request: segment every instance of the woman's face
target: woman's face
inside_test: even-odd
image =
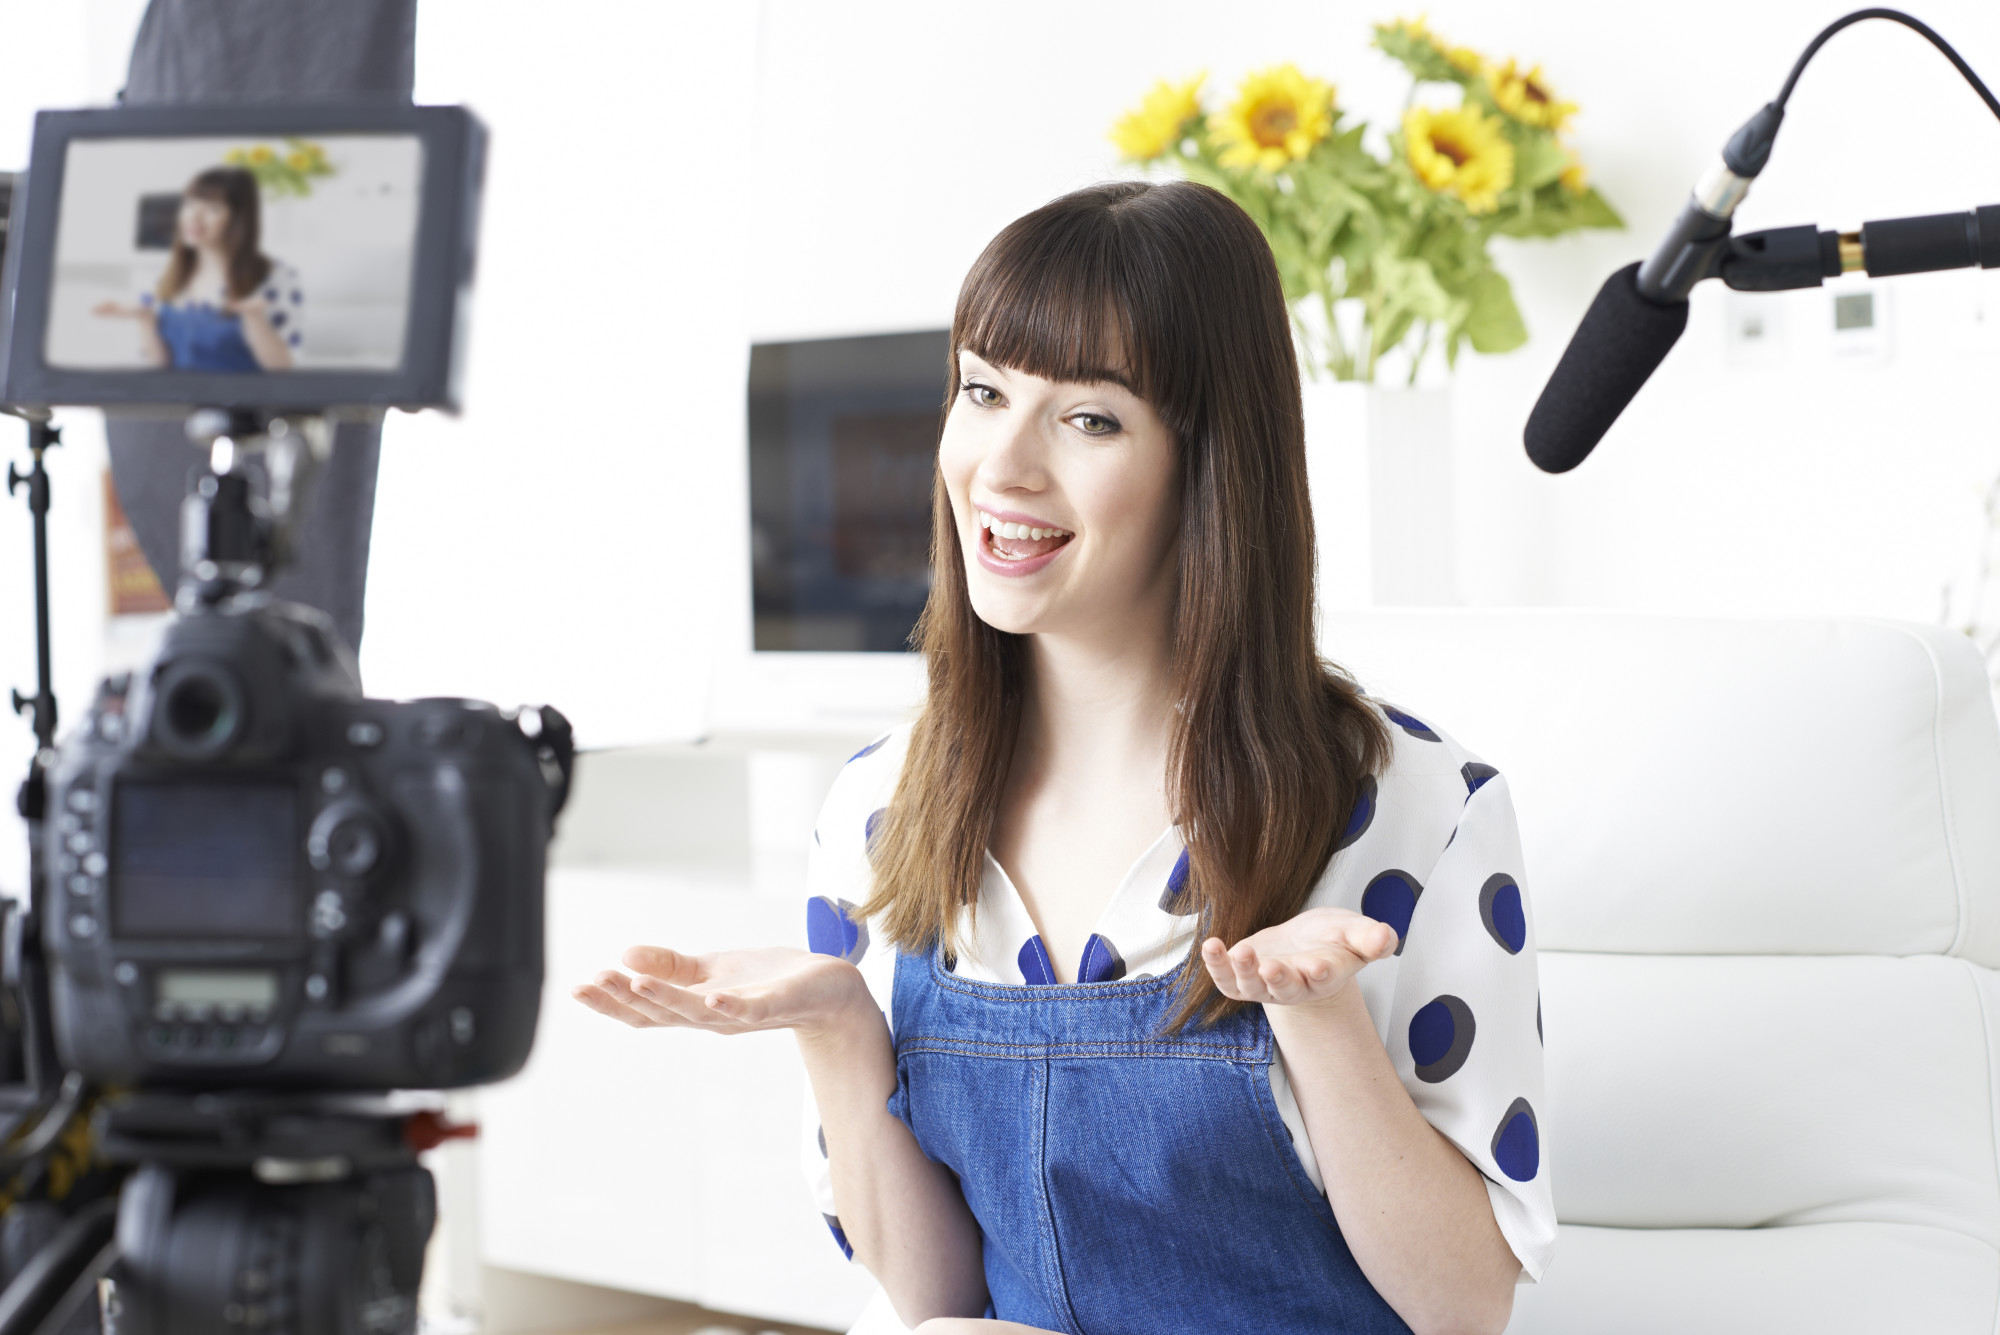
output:
[[[230,211],[227,205],[217,200],[189,196],[184,198],[180,207],[178,224],[183,241],[194,248],[213,247],[221,244],[229,221]]]
[[[960,352],[958,387],[941,436],[940,461],[964,558],[972,607],[982,620],[1004,632],[1104,636],[1163,610],[1172,596],[1179,515],[1177,450],[1170,431],[1147,402],[1118,384],[1050,381]]]

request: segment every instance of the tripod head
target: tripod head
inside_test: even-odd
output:
[[[189,439],[208,453],[208,464],[191,474],[189,492],[182,509],[181,581],[176,600],[180,611],[188,614],[214,607],[239,594],[259,590],[296,555],[298,534],[314,480],[330,451],[334,428],[328,418],[317,415],[280,416],[260,410],[206,408],[193,412],[186,423]],[[264,484],[260,495],[258,473]]]

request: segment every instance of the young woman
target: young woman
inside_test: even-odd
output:
[[[749,950],[694,957],[643,946],[575,994],[626,1024],[795,1031],[815,1099],[807,1157],[834,1235],[880,1282],[902,1321],[930,1332],[1500,1332],[1517,1282],[1540,1278],[1556,1229],[1537,1127],[1543,1081],[1534,946],[1507,783],[1428,722],[1367,697],[1314,650],[1313,545],[1295,354],[1273,257],[1248,216],[1201,185],[1122,183],[1077,191],[1011,224],[983,253],[960,292],[935,493],[935,585],[919,631],[930,689],[920,717],[854,757],[826,800],[809,872],[812,951]]]
[[[143,357],[150,366],[214,372],[251,372],[290,369],[303,337],[303,294],[297,272],[261,253],[260,192],[254,174],[240,167],[219,167],[200,172],[184,190],[168,264],[156,288],[131,305],[105,301],[94,309],[99,316],[134,320],[140,328]]]

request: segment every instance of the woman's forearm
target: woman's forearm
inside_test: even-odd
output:
[[[266,316],[246,312],[241,318],[242,331],[254,358],[263,370],[278,370],[291,369],[293,362],[291,351]]]
[[[1265,1006],[1335,1215],[1354,1258],[1377,1290],[1418,1335],[1501,1332],[1508,1322],[1519,1263],[1499,1229],[1480,1172],[1422,1116],[1398,1078],[1355,986],[1351,983],[1325,1004]]]
[[[835,1024],[795,1031],[821,1119],[838,1219],[855,1256],[881,1284],[904,1323],[912,1327],[932,1317],[978,1316],[986,1304],[980,1231],[951,1172],[925,1156],[909,1129],[885,1107],[897,1084],[892,1039],[881,1014],[864,992]]]
[[[163,369],[171,365],[171,354],[159,332],[156,317],[147,314],[139,320],[142,343],[142,356],[149,365]]]

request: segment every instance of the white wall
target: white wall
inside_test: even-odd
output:
[[[384,468],[366,662],[374,690],[549,698],[573,710],[591,742],[690,734],[701,728],[712,635],[747,640],[741,365],[748,340],[905,329],[945,324],[963,270],[1000,225],[1060,192],[1119,172],[1103,128],[1156,77],[1205,69],[1220,90],[1251,66],[1292,58],[1338,83],[1342,103],[1383,122],[1401,106],[1400,72],[1366,44],[1372,9],[1272,0],[1250,22],[1224,19],[1212,4],[1025,3],[998,10],[913,3],[545,6],[425,0],[419,78],[424,98],[470,100],[496,131],[469,411],[461,422],[393,420]],[[1430,5],[1431,23],[1457,41],[1542,62],[1561,93],[1583,105],[1574,140],[1631,230],[1506,249],[1533,341],[1515,355],[1462,361],[1455,390],[1462,530],[1460,586],[1468,602],[1935,615],[1940,587],[1973,559],[1980,493],[2000,459],[1975,381],[1996,347],[2000,276],[1956,273],[1895,284],[1892,358],[1877,366],[1840,362],[1809,347],[1826,293],[1781,297],[1796,331],[1788,364],[1752,371],[1726,364],[1719,288],[1699,294],[1686,341],[1587,466],[1565,479],[1536,475],[1519,451],[1520,424],[1586,302],[1609,270],[1646,252],[1732,128],[1772,94],[1804,40],[1844,4],[1695,1],[1673,13],[1561,0],[1500,8],[1458,1]],[[1810,221],[1828,226],[2000,200],[2000,125],[1914,35],[1875,23],[1836,38],[1803,80],[1772,166],[1740,217],[1744,228]],[[1941,0],[1925,12],[1974,62],[2000,78],[2000,10],[1974,0]]]

